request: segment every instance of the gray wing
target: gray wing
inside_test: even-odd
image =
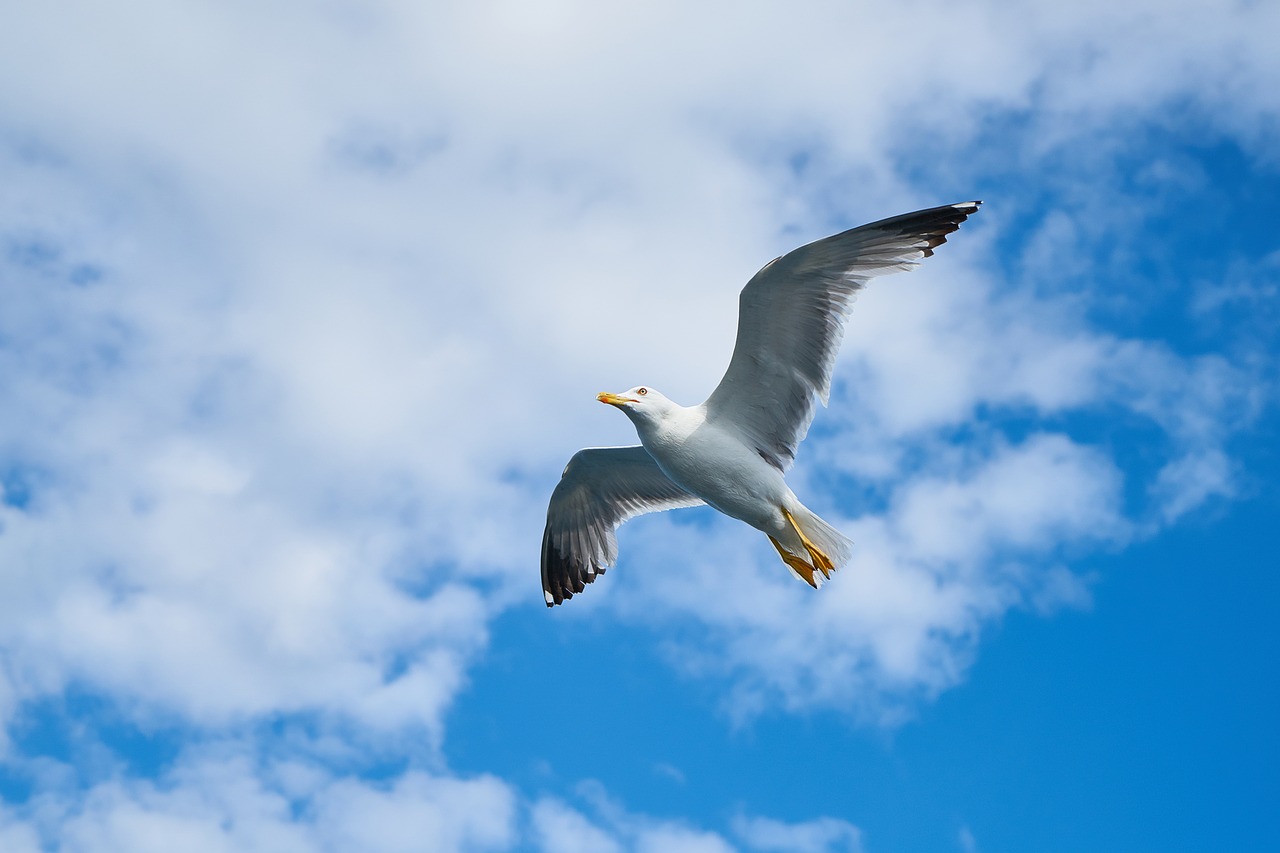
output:
[[[767,264],[748,283],[740,294],[739,323],[734,353],[724,378],[704,404],[709,418],[731,422],[768,462],[784,472],[792,465],[798,445],[805,436],[815,413],[815,393],[826,405],[835,357],[842,339],[847,313],[857,292],[873,277],[914,268],[979,208],[980,200],[913,212],[872,223],[805,245]]]
[[[702,505],[703,501],[671,481],[642,446],[582,449],[572,457],[551,497],[542,547],[542,580],[547,607],[558,604],[580,592],[617,559],[616,527],[629,518],[651,512]]]

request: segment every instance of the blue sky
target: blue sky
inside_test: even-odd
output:
[[[0,849],[7,851],[1008,851],[1269,849],[1280,784],[1277,540],[1280,149],[1280,6],[1248,3],[812,3],[750,9],[711,4],[194,3],[29,5],[0,12],[0,781]],[[702,508],[637,519],[620,530],[621,564],[565,608],[543,607],[536,560],[547,499],[567,458],[581,446],[633,442],[630,424],[593,395],[646,382],[685,404],[702,400],[728,363],[739,287],[768,259],[806,241],[888,215],[977,197],[987,204],[919,271],[876,281],[854,306],[828,409],[821,410],[789,481],[804,501],[855,539],[853,564],[817,593],[791,579],[761,535]]]

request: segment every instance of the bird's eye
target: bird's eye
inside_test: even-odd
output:
[[[643,396],[647,394],[648,392],[647,388],[641,387],[637,389],[637,395]]]

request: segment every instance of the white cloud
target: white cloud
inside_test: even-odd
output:
[[[557,800],[545,799],[534,804],[531,814],[533,829],[539,848],[550,853],[620,853],[624,849],[618,841],[606,833],[579,812]]]
[[[733,848],[721,837],[717,834],[669,824],[655,826],[642,830],[636,839],[635,850],[639,853],[733,853]]]
[[[605,853],[627,850],[679,853],[730,853],[736,848],[720,833],[682,822],[631,812],[609,798],[597,783],[579,785],[580,799],[595,813],[595,820],[557,798],[525,799],[508,784],[487,774],[469,778],[414,770],[386,782],[356,779],[289,759],[253,760],[245,744],[224,744],[181,756],[172,769],[152,781],[113,776],[81,789],[74,784],[53,785],[22,806],[0,805],[0,839],[9,843],[5,850],[127,851],[141,853],[179,848],[192,853],[231,851],[269,851],[273,853],[324,853],[357,849],[377,853],[509,850],[530,846],[557,853]],[[759,816],[741,815],[733,821],[733,833],[749,851],[787,850],[817,853],[861,850],[858,828],[828,816],[794,824]]]
[[[682,853],[731,853],[735,848],[722,834],[697,827],[631,812],[612,799],[598,783],[586,782],[578,786],[579,799],[598,816],[595,822],[578,810],[557,799],[544,798],[532,806],[533,829],[540,849],[568,853],[605,853],[624,850]],[[732,820],[732,833],[747,851],[791,851],[795,853],[858,853],[862,850],[860,829],[845,821],[828,817],[793,823],[755,815],[740,814]]]
[[[864,849],[861,843],[861,831],[855,826],[845,821],[832,818],[823,818],[805,822],[790,824],[769,818],[741,816],[734,821],[734,832],[749,850],[774,851],[778,853],[835,853],[840,850],[846,853],[860,853]]]
[[[130,707],[216,732],[299,712],[320,714],[340,742],[418,743],[416,758],[440,745],[445,713],[488,643],[488,621],[507,606],[540,606],[534,575],[543,501],[567,455],[581,445],[631,441],[630,426],[591,403],[594,391],[649,381],[690,402],[712,387],[731,351],[737,287],[771,255],[842,225],[973,194],[969,157],[1024,160],[1023,175],[1092,176],[1136,125],[1164,124],[1185,108],[1259,158],[1274,157],[1280,89],[1276,4],[1143,2],[1044,5],[819,3],[755,12],[659,3],[606,12],[591,4],[478,6],[390,2],[296,6],[25,4],[0,31],[0,264],[0,410],[0,472],[6,484],[0,510],[0,721],[77,681]],[[919,273],[875,285],[854,312],[834,403],[803,450],[796,489],[847,527],[859,545],[854,566],[817,596],[793,584],[751,532],[719,522],[695,529],[664,518],[625,534],[624,567],[589,593],[612,606],[591,611],[701,626],[711,643],[686,664],[730,677],[736,712],[821,705],[889,721],[959,679],[984,627],[1012,607],[1081,606],[1090,593],[1070,561],[1088,548],[1116,548],[1238,490],[1227,440],[1275,396],[1269,362],[1246,363],[1103,332],[1090,320],[1097,248],[1141,221],[1140,204],[1075,180],[1070,203],[1044,212],[1040,196],[1009,190]],[[251,849],[227,813],[258,815],[281,851],[368,828],[337,801],[345,797],[446,845],[504,845],[511,835],[431,810],[464,794],[513,808],[503,783],[409,774],[387,786],[318,781],[339,817],[300,831],[280,809],[287,798],[238,770],[240,805],[202,799],[210,768],[161,784],[102,782],[67,826],[139,850],[157,833],[208,849]],[[1151,472],[1122,472],[1106,441],[1074,435],[1062,419],[1101,412],[1154,437]],[[624,843],[726,846],[721,836],[659,822]],[[551,800],[533,810],[537,832],[591,831]],[[1184,193],[1186,175],[1154,164],[1146,180]],[[870,496],[846,510],[823,498],[854,482]],[[926,148],[935,167],[939,185],[920,186],[912,159]],[[1121,494],[1135,475],[1153,503],[1135,513]],[[1020,437],[1003,437],[999,417],[1014,412],[1031,424]],[[32,846],[27,828],[0,822],[8,847]],[[1011,149],[980,144],[1019,118]],[[996,264],[1005,244],[1026,245],[1021,263]]]
[[[1184,456],[1171,461],[1161,469],[1151,489],[1160,506],[1164,522],[1173,522],[1189,511],[1201,506],[1209,497],[1232,497],[1235,492],[1230,461],[1222,451],[1211,448]]]
[[[576,789],[577,798],[596,815],[597,820],[593,823],[581,812],[555,799],[543,799],[539,805],[546,814],[554,816],[554,821],[542,824],[559,830],[576,829],[584,831],[577,838],[581,841],[595,840],[607,844],[621,845],[625,849],[654,853],[669,851],[673,853],[732,853],[733,847],[718,833],[680,822],[632,812],[609,795],[603,786],[593,780],[579,783]],[[559,836],[552,837],[543,833],[544,849],[557,849],[545,846],[545,842],[560,840]]]
[[[334,785],[317,798],[315,808],[320,815],[320,836],[335,849],[365,849],[390,851],[507,849],[515,839],[515,798],[503,781],[488,777],[471,780],[440,779],[412,771],[394,782],[389,790],[379,790],[349,779]]]
[[[21,823],[9,822],[4,814],[0,814],[0,846],[12,853],[39,853],[40,849],[38,835],[32,827]]]
[[[296,763],[255,763],[242,746],[233,745],[182,756],[172,769],[155,781],[113,776],[81,790],[74,785],[49,787],[24,805],[0,809],[0,839],[16,841],[5,850],[126,851],[133,853],[179,849],[196,853],[220,851],[262,851],[272,853],[312,853],[357,849],[380,853],[427,850],[474,851],[510,849],[517,839],[517,797],[506,784],[490,776],[464,778],[411,771],[386,784],[341,777],[311,769],[300,786]]]

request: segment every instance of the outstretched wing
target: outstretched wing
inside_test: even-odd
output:
[[[616,527],[629,518],[651,512],[701,505],[703,501],[671,481],[642,446],[582,449],[572,457],[551,497],[542,548],[542,580],[547,607],[557,604],[581,591],[617,559]]]
[[[922,258],[929,256],[982,202],[974,201],[918,211],[872,223],[805,245],[767,264],[749,282],[740,294],[739,324],[734,353],[725,376],[705,404],[709,419],[720,419],[733,424],[767,461],[784,472],[792,465],[798,444],[806,435],[815,411],[815,393],[826,405],[834,362],[843,335],[845,319],[855,295],[872,277],[914,268]]]

